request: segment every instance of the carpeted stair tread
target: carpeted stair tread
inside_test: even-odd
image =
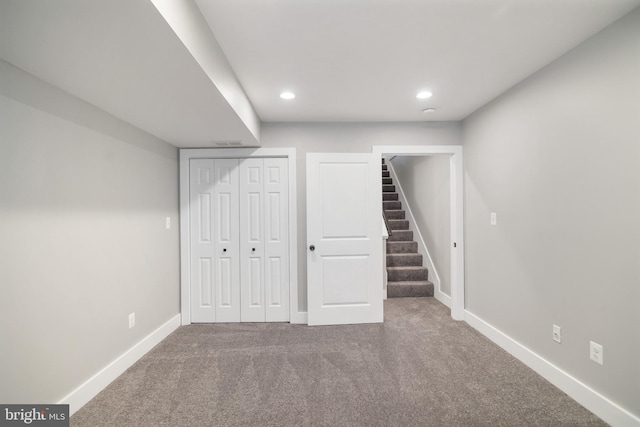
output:
[[[417,253],[417,242],[413,241],[387,241],[387,254],[413,253]]]
[[[383,201],[397,201],[398,199],[398,193],[384,193],[382,194],[383,198]]]
[[[405,211],[401,209],[391,209],[389,210],[385,209],[385,214],[388,220],[395,219],[405,219]]]
[[[387,263],[387,268],[391,267],[414,266],[422,266],[423,258],[421,254],[415,253],[396,253],[394,254],[388,254],[386,259]]]
[[[401,202],[396,200],[394,201],[383,201],[383,208],[385,211],[394,210],[401,210]]]
[[[432,297],[434,294],[434,286],[432,282],[428,281],[410,281],[408,282],[388,282],[387,287],[387,294],[388,298],[417,297]]]
[[[412,241],[413,239],[413,231],[409,230],[393,230],[392,234],[393,235],[389,236],[388,241]]]
[[[428,270],[426,267],[418,266],[400,266],[398,267],[387,267],[387,277],[389,283],[394,282],[421,281],[428,281]]]
[[[408,220],[405,219],[401,220],[393,219],[389,219],[388,222],[391,229],[392,230],[408,230],[409,228],[409,224]]]
[[[388,185],[384,184],[386,185],[382,185],[382,188],[383,192],[389,192],[394,193],[396,192],[395,185]]]

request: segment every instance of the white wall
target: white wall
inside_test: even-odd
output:
[[[438,156],[395,156],[391,162],[398,177],[398,182],[401,186],[416,221],[416,225],[421,234],[440,280],[440,291],[446,295],[451,297],[451,256],[450,201],[450,157],[445,155]],[[430,271],[429,276],[432,281],[434,272]],[[414,241],[419,238],[414,233]]]
[[[179,312],[178,172],[177,149],[43,82],[0,60],[0,311],[2,318],[0,325],[0,403],[57,402],[142,339]],[[128,330],[128,315],[136,312],[136,327]],[[165,219],[171,217],[173,228],[165,230]]]
[[[506,93],[465,120],[463,124],[466,200],[466,309],[640,418],[640,161],[640,10],[636,10]],[[589,340],[604,345],[604,367],[589,361]],[[552,323],[562,326],[562,345],[551,340]],[[497,212],[498,226],[490,226],[489,212]]]
[[[373,145],[461,145],[461,129],[459,123],[439,123],[415,122],[413,123],[263,123],[262,128],[262,147],[294,147],[297,151],[297,182],[299,267],[298,271],[299,305],[301,311],[306,311],[307,303],[306,256],[306,152],[356,152],[371,153]]]

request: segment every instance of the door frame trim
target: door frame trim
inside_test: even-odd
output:
[[[451,242],[457,245],[451,247],[451,317],[455,320],[464,320],[465,265],[464,260],[465,247],[464,236],[464,193],[463,184],[464,180],[463,159],[463,147],[459,145],[436,145],[404,146],[372,146],[372,152],[384,155],[419,156],[430,155],[447,155],[450,159],[450,206]]]
[[[298,275],[297,218],[296,159],[296,148],[203,148],[199,149],[179,149],[179,156],[180,220],[180,299],[181,325],[191,325],[191,307],[190,300],[191,296],[190,259],[190,251],[189,220],[190,216],[189,191],[189,164],[191,159],[249,158],[283,157],[288,159],[289,223],[290,270],[289,291],[290,298],[289,305],[291,323],[306,323],[306,312],[300,312],[298,304]]]

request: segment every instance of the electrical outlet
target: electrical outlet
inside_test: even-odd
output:
[[[171,219],[170,217],[166,217],[165,224],[166,229],[170,229],[171,227]]]
[[[603,365],[603,346],[599,344],[592,341],[590,341],[590,359],[595,362],[601,365]]]
[[[553,327],[552,337],[555,342],[561,343],[561,327],[557,325],[554,324]]]
[[[129,315],[129,329],[133,328],[135,325],[135,312],[130,314]]]
[[[490,212],[490,221],[491,225],[497,225],[497,214],[496,212],[492,212],[491,214]]]

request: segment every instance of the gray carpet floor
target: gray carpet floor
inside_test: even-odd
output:
[[[520,362],[464,323],[451,320],[448,309],[432,298],[400,298],[385,301],[385,324],[314,327],[285,324],[211,324],[180,327],[70,418],[72,426],[504,426],[601,426],[606,424]]]

